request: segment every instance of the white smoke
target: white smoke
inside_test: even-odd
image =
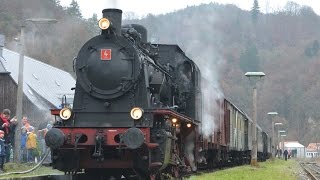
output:
[[[220,88],[219,81],[219,69],[223,66],[222,60],[214,50],[214,48],[209,46],[206,47],[198,41],[191,41],[190,46],[186,49],[193,48],[197,49],[196,53],[197,52],[201,52],[195,56],[190,56],[195,62],[199,68],[201,73],[201,93],[202,103],[198,110],[201,112],[201,121],[202,121],[200,129],[201,133],[206,140],[214,135],[214,131],[218,128],[219,124],[215,124],[215,122],[220,122],[215,118],[223,118],[222,114],[223,110],[219,103],[223,99],[223,94]],[[196,170],[194,153],[195,148],[192,139],[194,136],[193,132],[186,137],[186,151],[187,157],[190,162],[190,166],[194,172]],[[206,163],[206,160],[203,154],[198,157],[197,161],[200,163]]]
[[[211,81],[207,79],[204,77],[202,77],[201,85],[202,101],[202,125],[201,130],[203,135],[207,138],[211,135],[212,135],[215,128],[219,128],[215,126],[216,118],[217,118],[221,117],[220,116],[216,114],[219,113],[221,108],[217,102],[223,97],[223,93],[221,91],[217,82],[214,82],[213,76]]]
[[[102,6],[104,10],[105,7],[105,9],[110,8],[117,8],[115,9],[119,8],[119,6],[117,0],[106,0],[104,4],[104,6]]]
[[[196,63],[200,69],[202,78],[201,79],[202,108],[201,108],[202,115],[201,119],[202,123],[201,131],[204,137],[209,138],[213,133],[215,128],[217,128],[215,124],[216,118],[220,117],[219,113],[221,108],[217,102],[223,98],[223,93],[220,88],[219,81],[219,69],[223,66],[223,62],[219,55],[214,51],[214,47],[209,47],[211,46],[204,47],[204,44],[202,44],[198,41],[194,41],[196,42],[191,43],[193,47],[197,46],[196,48],[200,50],[196,52],[202,52],[197,56],[192,58]]]
[[[196,171],[197,169],[196,164],[195,166],[194,153],[195,143],[194,145],[195,139],[195,132],[193,131],[189,134],[188,134],[185,140],[186,144],[184,145],[186,146],[185,153],[187,155],[187,159],[189,160],[192,171]]]

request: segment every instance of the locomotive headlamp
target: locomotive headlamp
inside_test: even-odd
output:
[[[64,108],[60,110],[60,115],[61,119],[66,120],[70,119],[71,115],[72,117],[72,113],[71,109],[67,108]]]
[[[134,108],[132,108],[130,113],[131,117],[135,120],[137,120],[141,118],[143,114],[143,109],[136,107]]]
[[[187,123],[187,127],[190,128],[192,126],[191,123]]]
[[[172,123],[175,123],[173,124],[177,123],[178,119],[177,121],[177,118],[172,118]]]
[[[106,18],[101,18],[99,21],[99,28],[103,30],[105,30],[109,28],[110,26],[110,21]]]

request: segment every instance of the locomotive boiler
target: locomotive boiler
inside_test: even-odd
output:
[[[122,25],[122,11],[118,9],[103,9],[103,18],[98,21],[101,29],[101,34],[88,40],[79,51],[74,65],[77,79],[76,80],[74,100],[71,108],[67,102],[63,101],[61,109],[50,110],[57,118],[53,128],[47,134],[45,138],[47,145],[51,148],[53,168],[69,173],[75,173],[83,171],[93,176],[136,177],[143,179],[159,179],[165,177],[180,177],[182,174],[196,170],[197,147],[198,129],[201,112],[200,71],[194,62],[189,59],[177,45],[157,44],[150,44],[147,39],[147,31],[143,26],[135,24]]]

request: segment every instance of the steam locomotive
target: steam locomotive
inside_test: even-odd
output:
[[[51,148],[52,166],[57,169],[69,173],[85,172],[91,176],[108,177],[112,176],[116,178],[164,179],[172,177],[178,178],[186,174],[190,174],[200,169],[205,169],[230,164],[242,164],[250,161],[251,141],[251,134],[252,128],[258,128],[258,154],[259,160],[266,160],[270,151],[270,138],[258,127],[253,127],[252,122],[248,116],[226,99],[211,101],[219,107],[219,111],[212,111],[217,126],[209,136],[204,136],[201,131],[202,127],[203,95],[201,91],[201,75],[198,67],[177,45],[159,44],[152,44],[147,41],[147,29],[137,24],[122,25],[122,11],[118,9],[103,9],[103,18],[99,20],[101,34],[92,38],[85,43],[79,52],[74,65],[77,76],[74,99],[72,107],[64,100],[60,109],[52,109],[51,113],[57,117],[53,128],[47,132],[45,139],[47,145]]]

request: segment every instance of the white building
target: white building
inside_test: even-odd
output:
[[[306,149],[306,158],[311,158],[318,157],[320,153],[320,143],[310,143]]]
[[[287,150],[288,152],[288,154],[290,154],[292,158],[305,158],[306,156],[306,150],[305,146],[301,144],[297,141],[291,141],[287,142],[284,142],[284,150]],[[282,146],[281,144],[283,143],[279,143],[280,146],[279,146],[282,150]]]

